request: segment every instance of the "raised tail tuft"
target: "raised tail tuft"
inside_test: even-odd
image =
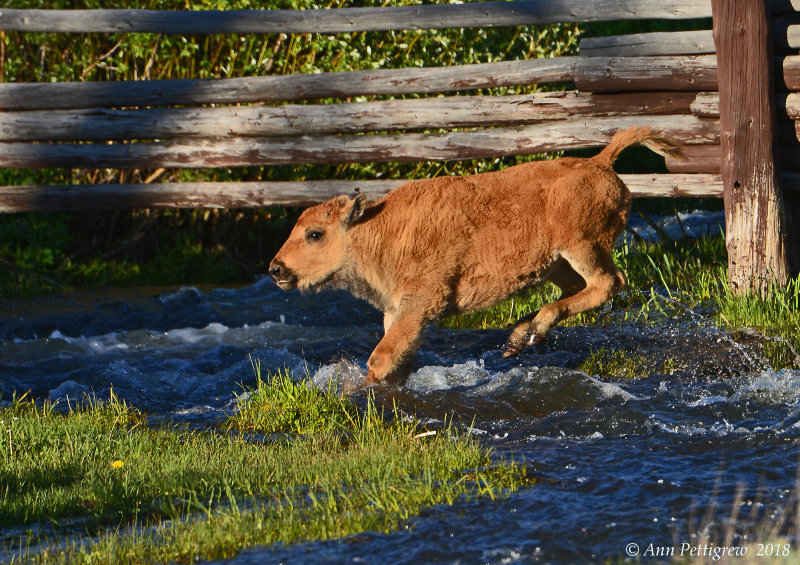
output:
[[[591,158],[595,162],[611,167],[624,148],[635,144],[642,144],[658,154],[681,159],[685,159],[682,150],[676,143],[666,138],[656,135],[650,127],[643,126],[641,127],[632,127],[616,133],[606,147],[598,154]]]

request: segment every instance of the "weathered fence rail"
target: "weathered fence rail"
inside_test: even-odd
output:
[[[53,185],[37,187],[33,190],[19,190],[26,187],[0,186],[0,198],[9,207],[17,211],[58,210],[83,207],[88,199],[92,199],[100,209],[128,208],[148,208],[203,207],[212,201],[222,207],[231,208],[266,206],[304,206],[314,204],[343,193],[351,193],[354,187],[367,196],[379,197],[407,181],[401,180],[363,180],[355,182],[351,180],[242,182],[197,182],[99,185]],[[722,187],[719,174],[628,174],[621,176],[631,191],[641,197],[722,197]],[[800,191],[800,175],[786,176]]]
[[[409,68],[241,78],[100,82],[0,84],[0,167],[17,168],[124,169],[191,168],[467,159],[550,152],[603,145],[619,129],[633,125],[650,125],[686,145],[686,162],[666,161],[669,173],[623,177],[635,196],[730,196],[731,172],[725,168],[729,130],[720,131],[721,115],[731,111],[717,91],[721,82],[730,85],[729,58],[720,75],[717,52],[720,39],[707,30],[583,38],[578,56],[428,68]],[[26,32],[105,33],[136,32],[192,34],[229,33],[330,33],[383,30],[513,26],[552,23],[644,19],[718,19],[719,7],[708,0],[517,0],[506,2],[293,11],[268,10],[179,12],[135,10],[36,10],[0,9],[0,30]],[[366,194],[381,195],[404,181],[330,181],[211,183],[161,183],[0,187],[0,211],[97,207],[226,207],[312,204],[358,186]],[[779,198],[786,197],[789,234],[800,221],[800,103],[800,0],[751,0],[763,7],[761,35],[775,48],[759,53],[775,87],[752,95],[769,97],[778,122],[771,131],[775,163],[784,163],[773,178]],[[510,96],[482,95],[475,90],[548,83],[573,83],[577,90]],[[369,101],[351,102],[353,97],[372,97]]]
[[[669,19],[686,19],[711,17],[711,10],[709,1],[675,0],[593,0],[590,4],[584,0],[518,0],[507,2],[478,2],[459,4],[301,10],[252,10],[171,12],[147,10],[30,10],[0,9],[0,29],[19,31],[86,33],[93,32],[142,32],[172,34],[261,33],[329,33],[409,29],[431,29],[531,25],[564,22],[581,22],[662,18]],[[776,11],[786,10],[785,2],[773,2]]]
[[[620,20],[665,19],[676,20],[710,18],[712,13],[710,0],[552,0],[515,0],[458,4],[401,6],[389,7],[294,10],[165,11],[126,9],[79,10],[46,10],[5,8],[0,11],[0,29],[11,31],[38,32],[97,33],[139,32],[173,34],[264,33],[329,33],[413,29],[432,29],[532,25],[565,22],[575,23]],[[798,0],[769,0],[771,14],[778,16],[798,10]]]
[[[580,42],[581,55],[587,57],[599,57],[671,55],[683,55],[712,54],[716,53],[712,30],[698,30],[694,31],[668,32],[657,32],[612,36],[583,38]],[[781,49],[800,49],[800,24],[789,24],[785,21],[773,27],[775,47]]]
[[[193,105],[198,104],[232,104],[365,96],[417,94],[432,94],[525,84],[563,82],[573,80],[576,58],[553,58],[466,65],[452,67],[354,71],[223,79],[189,79],[146,81],[0,84],[0,108],[17,110],[66,108]]]
[[[171,142],[98,144],[68,143],[16,143],[0,142],[0,167],[15,168],[56,168],[60,167],[93,168],[177,168],[229,167],[297,163],[320,164],[342,162],[359,163],[368,162],[448,160],[550,152],[561,150],[587,148],[603,144],[609,137],[609,132],[636,125],[646,125],[669,131],[671,136],[684,144],[719,142],[717,122],[686,116],[649,116],[639,115],[608,118],[588,117],[577,120],[559,120],[526,126],[502,127],[428,134],[406,133],[399,135],[321,135],[293,137],[210,139]]]
[[[681,56],[627,57],[567,57],[420,69],[401,69],[222,79],[193,79],[141,81],[53,83],[0,83],[0,107],[4,110],[25,110],[103,107],[191,105],[200,104],[233,104],[381,95],[426,94],[473,90],[484,88],[574,81],[579,90],[585,92],[652,91],[692,91],[715,90],[717,86],[716,55],[686,55]],[[800,90],[800,55],[782,57],[776,64],[785,89]]]
[[[583,94],[576,91],[562,91],[506,96],[457,96],[334,104],[301,104],[175,108],[114,109],[100,108],[64,110],[5,111],[0,126],[0,141],[65,141],[76,140],[99,141],[135,139],[168,139],[177,137],[284,136],[288,130],[298,135],[422,129],[520,125],[585,116],[689,114],[693,105],[702,105],[703,117],[718,117],[705,98],[699,101],[695,93],[665,92],[604,95]]]

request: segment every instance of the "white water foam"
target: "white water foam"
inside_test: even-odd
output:
[[[462,364],[456,364],[450,367],[444,366],[425,366],[410,375],[405,386],[417,392],[425,393],[440,390],[447,390],[457,387],[475,387],[480,383],[488,380],[493,376],[484,366],[484,362],[481,358],[477,363],[474,359]]]
[[[160,351],[172,350],[176,355],[178,350],[207,349],[222,345],[229,345],[242,348],[252,348],[258,351],[286,350],[287,346],[301,340],[313,347],[315,342],[329,342],[337,339],[359,334],[360,329],[307,328],[282,322],[267,321],[253,326],[245,324],[240,327],[230,327],[215,321],[202,328],[185,327],[161,331],[142,329],[125,332],[112,332],[104,335],[84,336],[69,336],[56,329],[48,337],[14,341],[12,353],[20,357],[21,348],[27,348],[38,359],[66,356],[71,357],[80,352],[93,356],[101,356],[118,352],[147,350],[157,355]],[[275,365],[274,360],[269,358],[271,366]]]
[[[426,365],[411,373],[402,387],[423,395],[456,389],[478,397],[494,397],[510,393],[519,394],[523,398],[530,393],[536,395],[541,385],[551,390],[549,383],[557,388],[563,384],[569,391],[571,386],[576,386],[574,393],[580,395],[582,391],[592,391],[597,401],[613,399],[624,402],[641,399],[616,383],[606,382],[578,371],[549,367],[542,369],[538,367],[516,367],[508,371],[494,372],[487,369],[483,359],[470,359],[465,362],[452,365]],[[343,360],[333,364],[322,365],[311,376],[312,383],[317,387],[323,389],[332,387],[340,391],[354,390],[365,386],[366,368],[352,361]],[[304,378],[303,373],[296,374],[294,378]]]
[[[587,377],[597,388],[603,396],[607,399],[618,397],[624,401],[633,400],[640,400],[642,399],[627,391],[620,386],[614,383],[602,381],[588,374]]]
[[[753,400],[763,405],[783,403],[795,405],[800,402],[800,370],[784,369],[776,372],[770,368],[758,374],[745,377],[745,384],[733,394],[732,400]]]
[[[311,375],[311,381],[314,386],[322,390],[335,390],[340,393],[348,394],[367,385],[366,378],[366,371],[356,363],[347,360],[343,360],[336,363],[322,366]],[[301,371],[295,370],[292,374],[295,379],[302,378],[309,372],[308,367],[305,365]]]
[[[757,429],[750,429],[741,426],[737,426],[725,419],[720,420],[708,425],[704,425],[699,422],[695,423],[677,422],[665,422],[655,417],[651,417],[646,420],[645,425],[650,431],[659,430],[668,434],[678,436],[700,437],[704,436],[721,437],[725,437],[731,435],[751,435],[759,431],[769,431],[769,428]]]
[[[201,341],[209,341],[208,338],[213,342],[218,342],[221,336],[230,331],[229,327],[219,323],[212,322],[206,327],[201,329],[191,328],[184,328],[169,330],[163,334],[169,340],[176,343],[195,344]]]

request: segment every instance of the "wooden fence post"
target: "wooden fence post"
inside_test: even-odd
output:
[[[789,257],[786,221],[779,181],[778,152],[776,124],[774,67],[767,0],[712,0],[713,32],[717,52],[720,101],[720,119],[722,158],[722,172],[730,287],[736,293],[755,291],[763,294],[772,282],[785,286],[789,276]]]

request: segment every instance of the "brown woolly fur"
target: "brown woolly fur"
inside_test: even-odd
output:
[[[601,163],[607,167],[611,167],[623,149],[631,145],[637,144],[641,144],[649,148],[653,151],[661,155],[677,158],[682,158],[683,154],[680,148],[671,141],[660,137],[655,137],[650,127],[641,127],[637,128],[633,127],[622,131],[616,134],[610,143],[598,154],[591,159],[596,162]]]
[[[385,335],[368,359],[368,380],[373,383],[406,376],[425,323],[444,314],[461,313],[488,307],[529,286],[551,280],[563,290],[560,299],[519,321],[506,342],[504,356],[511,356],[544,339],[549,329],[563,318],[597,306],[614,296],[625,284],[625,277],[612,261],[610,250],[625,226],[631,208],[631,194],[610,166],[624,147],[639,142],[661,154],[679,154],[676,144],[657,136],[648,128],[632,128],[615,134],[609,145],[594,158],[566,158],[526,163],[502,171],[462,177],[442,177],[406,183],[374,203],[367,203],[363,195],[341,196],[306,210],[270,266],[270,273],[280,288],[308,290],[328,286],[343,288],[369,301],[384,313]]]

